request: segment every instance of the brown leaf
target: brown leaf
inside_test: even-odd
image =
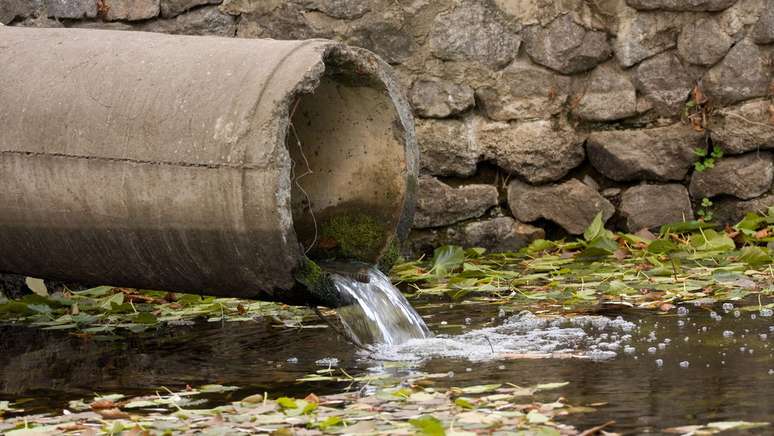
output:
[[[320,404],[320,400],[318,396],[313,393],[309,393],[304,399],[306,401],[310,403]]]
[[[112,401],[107,399],[102,399],[92,402],[90,405],[91,409],[96,411],[98,410],[105,409],[109,409],[116,408],[116,404]]]
[[[95,411],[105,419],[126,419],[130,417],[129,413],[124,412],[117,408],[112,408],[108,409],[100,409]]]
[[[656,239],[656,237],[649,229],[645,228],[636,232],[635,235],[643,239],[648,241],[652,241]]]
[[[770,104],[768,108],[769,116],[769,122],[772,124],[774,124],[774,105]]]
[[[757,240],[758,239],[768,238],[771,234],[770,230],[767,228],[755,232],[754,236]]]
[[[707,102],[707,98],[706,97],[703,93],[699,85],[697,85],[699,84],[695,85],[692,91],[692,98],[694,102],[698,105],[699,105],[703,104]]]
[[[89,429],[90,428],[82,424],[84,423],[78,422],[70,422],[72,423],[67,423],[57,426],[57,430],[59,430],[63,432],[69,432],[80,431]]]
[[[624,248],[617,248],[613,254],[617,260],[622,261],[628,257],[630,256],[630,251]]]
[[[659,311],[666,312],[668,312],[676,307],[674,304],[666,302],[666,303],[661,304],[659,307]]]

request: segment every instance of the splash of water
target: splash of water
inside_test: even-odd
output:
[[[573,358],[597,360],[605,360],[615,358],[620,348],[631,340],[630,334],[637,326],[620,318],[612,319],[600,316],[580,316],[572,318],[545,319],[525,311],[506,320],[499,326],[478,329],[459,335],[441,335],[431,338],[413,339],[394,346],[378,345],[369,356],[375,360],[421,362],[428,359],[437,358],[465,359],[474,362],[516,358]]]
[[[397,345],[413,339],[421,339],[432,336],[424,321],[411,306],[402,294],[391,282],[389,278],[376,268],[372,267],[362,274],[368,276],[359,279],[347,275],[331,274],[334,284],[345,300],[350,300],[352,304],[338,308],[337,313],[342,324],[349,334],[362,344],[374,344]]]

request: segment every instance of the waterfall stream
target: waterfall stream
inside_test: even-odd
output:
[[[432,336],[424,321],[411,306],[404,296],[391,282],[389,278],[375,267],[371,267],[361,273],[362,277],[354,277],[350,275],[331,274],[335,285],[344,298],[351,300],[353,304],[336,309],[342,324],[349,334],[362,344],[374,344],[397,345],[412,339],[420,339]]]

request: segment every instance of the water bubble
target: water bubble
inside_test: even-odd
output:
[[[688,361],[683,361],[679,363],[679,366],[682,368],[688,368],[690,364]]]
[[[506,311],[502,308],[500,308],[498,312],[498,317],[500,318],[504,318],[506,315]]]
[[[768,374],[770,375],[774,375],[774,369],[769,369]]]
[[[325,357],[327,358],[323,358],[316,361],[314,362],[319,366],[328,366],[333,367],[338,366],[339,362],[339,359],[334,357]]]
[[[727,313],[734,309],[734,305],[731,303],[723,303],[722,308],[726,313]]]
[[[662,367],[664,362],[663,361],[662,359],[656,359],[655,362],[656,366],[661,367]]]
[[[665,338],[664,341],[665,344],[669,344],[671,343],[671,339],[669,338]]]
[[[452,371],[450,371],[447,373],[447,377],[449,378],[453,378],[455,375],[456,374]]]
[[[768,336],[766,333],[763,333],[759,335],[760,339],[762,340],[766,340]]]
[[[739,348],[740,352],[744,353],[746,349],[745,347],[741,347]]]
[[[441,324],[442,325],[446,325],[449,323],[446,321],[441,321],[440,325]]]
[[[294,364],[298,363],[298,358],[296,357],[291,357],[287,359],[288,364],[289,363]]]
[[[660,343],[656,346],[658,346],[658,349],[663,350],[666,348],[666,344],[664,343]]]
[[[755,315],[754,313],[750,315],[750,317],[753,321],[754,320],[757,318],[756,313]]]
[[[465,318],[464,322],[468,325],[471,324],[472,321],[471,318],[467,317],[469,318]]]
[[[647,352],[651,354],[655,354],[657,350],[655,347],[649,347],[647,350]]]
[[[686,307],[680,306],[682,307],[678,307],[677,311],[677,315],[680,316],[687,316],[689,312],[689,311]]]
[[[628,345],[624,347],[624,352],[627,354],[632,354],[636,352],[636,349],[633,347]]]
[[[741,312],[738,310],[734,310],[733,315],[735,316],[733,317],[739,318],[741,316]]]
[[[469,368],[469,367],[464,370],[467,372],[472,372],[472,368]]]
[[[505,365],[499,365],[498,368],[500,370],[505,370],[506,366],[505,368]]]
[[[725,338],[729,338],[733,336],[734,334],[734,332],[729,330],[725,330],[727,331],[723,331],[723,333],[722,333]]]
[[[760,316],[765,317],[771,317],[773,314],[774,316],[774,310],[773,310],[769,308],[762,308],[760,311]]]
[[[702,332],[707,332],[708,328],[705,326],[704,325],[701,329]]]
[[[685,326],[685,322],[682,320],[678,320],[677,323],[678,326],[681,327]]]

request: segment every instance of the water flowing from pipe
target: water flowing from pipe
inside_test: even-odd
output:
[[[364,277],[354,277],[350,275],[332,274],[334,284],[345,299],[349,300],[353,303],[336,309],[338,316],[347,333],[362,344],[374,344],[397,345],[413,339],[420,339],[430,337],[431,333],[423,320],[400,292],[391,282],[389,278],[375,267],[371,267],[360,274]]]

